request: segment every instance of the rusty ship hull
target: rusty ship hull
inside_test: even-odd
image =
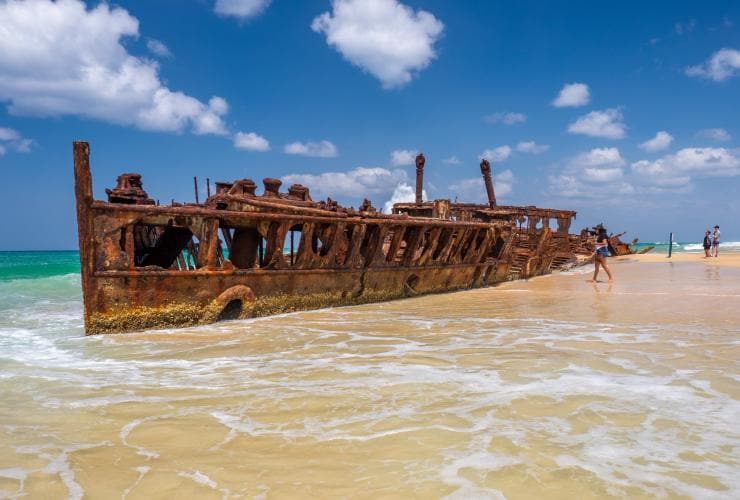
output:
[[[503,281],[534,276],[579,263],[579,239],[567,233],[574,212],[522,207],[453,204],[446,200],[422,203],[420,187],[424,160],[417,156],[417,204],[397,204],[392,215],[379,214],[366,199],[359,210],[341,207],[335,202],[313,202],[306,187],[293,184],[287,193],[279,192],[280,180],[265,178],[265,192],[258,196],[251,179],[217,184],[216,192],[201,203],[158,205],[143,191],[139,174],[122,174],[115,189],[108,191],[108,201],[93,200],[88,143],[73,143],[76,198],[86,334],[111,333],[202,324],[227,319],[254,317],[294,311],[392,300],[405,297],[487,286]],[[557,220],[558,229],[549,229],[551,218]]]

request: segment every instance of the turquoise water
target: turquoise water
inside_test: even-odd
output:
[[[78,251],[22,251],[4,252],[0,251],[0,281],[23,279],[31,279],[76,273],[80,271],[79,255]]]

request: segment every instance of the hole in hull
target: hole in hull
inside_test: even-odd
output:
[[[242,301],[239,299],[234,299],[227,303],[225,307],[222,310],[217,319],[217,321],[228,320],[233,320],[238,319],[242,311]]]

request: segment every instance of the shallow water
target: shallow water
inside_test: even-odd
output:
[[[738,372],[740,319],[740,270],[693,264],[641,264],[613,261],[616,284],[588,284],[579,272],[478,290],[355,307],[301,313],[179,330],[92,337],[83,337],[78,273],[0,281],[0,496],[63,497],[263,497],[267,498],[344,497],[552,498],[655,497],[736,498],[740,496],[740,377]]]

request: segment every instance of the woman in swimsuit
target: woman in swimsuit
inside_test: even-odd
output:
[[[608,239],[605,227],[599,227],[596,240],[595,253],[595,269],[593,277],[591,281],[596,283],[600,267],[603,267],[609,278],[607,282],[613,282],[613,277],[607,264],[606,259],[609,255],[608,244]]]

